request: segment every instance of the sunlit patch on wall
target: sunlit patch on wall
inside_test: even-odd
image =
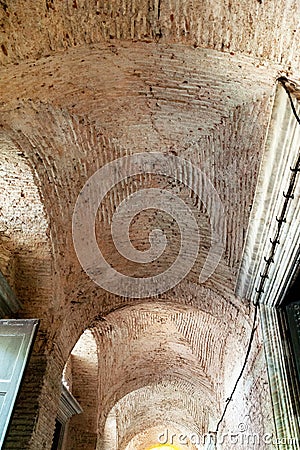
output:
[[[151,447],[149,448],[144,450],[180,450],[180,448],[174,445],[170,444],[159,444]]]

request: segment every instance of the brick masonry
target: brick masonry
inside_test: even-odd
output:
[[[23,305],[17,317],[41,318],[39,333],[14,414],[5,448],[24,450],[50,450],[58,406],[63,369],[68,360],[65,376],[71,390],[83,406],[83,414],[71,419],[65,448],[99,450],[113,442],[121,448],[146,445],[153,433],[141,435],[141,426],[146,429],[160,426],[157,420],[202,433],[215,424],[242,363],[249,336],[253,311],[245,299],[235,298],[234,290],[242,254],[273,97],[275,80],[279,73],[299,79],[299,2],[229,1],[103,1],[80,0],[62,2],[54,0],[30,2],[6,0],[1,2],[0,102],[0,267]],[[206,174],[217,190],[225,210],[224,253],[214,274],[201,286],[197,281],[210,245],[210,220],[200,200],[170,180],[141,175],[112,189],[100,209],[97,230],[98,241],[111,264],[122,272],[146,277],[169,266],[178,252],[178,228],[164,215],[143,216],[132,228],[131,241],[139,249],[146,249],[150,230],[160,225],[173,243],[156,265],[138,267],[119,257],[110,238],[110,224],[117,205],[130,194],[142,187],[167,188],[184,200],[193,212],[200,229],[201,245],[196,263],[185,280],[165,294],[142,301],[109,294],[91,281],[80,267],[72,242],[72,215],[76,199],[83,185],[96,170],[118,157],[141,152],[158,151],[187,158]],[[271,408],[261,338],[257,332],[253,353],[237,397],[226,418],[225,429],[235,429],[243,421],[253,433],[272,432]],[[73,348],[86,329],[92,330],[79,341],[81,346]]]

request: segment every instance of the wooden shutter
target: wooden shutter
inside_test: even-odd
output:
[[[34,319],[30,320],[0,320],[0,448],[2,448],[3,443],[13,409],[28,357],[34,340],[38,325],[39,320]]]

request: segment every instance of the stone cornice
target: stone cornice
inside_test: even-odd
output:
[[[272,114],[267,133],[264,155],[262,159],[259,177],[246,240],[243,257],[235,293],[240,297],[255,301],[257,288],[266,263],[265,259],[269,256],[272,245],[270,241],[275,236],[277,228],[277,219],[280,215],[285,199],[283,194],[287,192],[289,186],[291,171],[295,164],[299,152],[300,134],[300,127],[293,114],[287,94],[279,84],[275,96]],[[270,264],[269,277],[265,283],[264,292],[261,296],[261,302],[270,306],[275,306],[280,304],[299,260],[300,224],[300,184],[298,180],[294,193],[294,198],[289,201],[286,216],[286,222],[282,227],[274,258],[274,263]],[[296,108],[299,113],[300,108],[298,104]]]
[[[62,385],[60,401],[58,415],[58,420],[63,424],[65,424],[73,415],[82,413],[83,411],[81,407],[77,401],[64,385]]]
[[[293,360],[290,352],[285,322],[284,314],[281,309],[277,309],[262,305],[260,309],[261,324],[264,338],[264,343],[268,374],[272,398],[273,410],[279,449],[284,450],[288,448],[296,450],[300,450],[300,442],[299,438],[300,434],[299,423],[300,410],[299,403],[299,388]]]

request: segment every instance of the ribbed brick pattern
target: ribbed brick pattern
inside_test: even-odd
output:
[[[161,304],[145,305],[113,313],[107,317],[106,321],[92,329],[98,343],[99,353],[99,401],[101,405],[99,428],[103,430],[105,418],[116,402],[126,395],[130,402],[130,392],[135,391],[143,393],[143,386],[150,385],[148,392],[153,382],[157,380],[157,396],[164,385],[162,380],[167,379],[171,380],[171,388],[185,396],[181,391],[186,391],[186,407],[191,415],[198,414],[198,419],[193,421],[195,427],[197,422],[201,430],[206,427],[205,422],[209,410],[213,409],[215,420],[220,407],[219,401],[223,396],[223,387],[231,378],[232,374],[228,372],[225,379],[223,369],[225,345],[227,355],[239,348],[242,354],[243,331],[237,328],[239,321],[235,322],[235,335],[231,333],[227,325],[209,315],[198,312],[192,313],[165,307]],[[200,412],[195,412],[191,398],[196,397],[207,413],[202,414],[203,425],[200,419]],[[148,415],[145,410],[143,414]]]
[[[128,45],[113,51],[102,48],[100,53],[94,51],[87,57],[81,50],[69,52],[69,56],[50,58],[34,65],[23,65],[19,74],[7,72],[4,84],[13,77],[12,86],[18,93],[18,100],[4,95],[3,118],[6,126],[11,128],[10,135],[28,156],[28,161],[37,173],[39,186],[49,221],[57,268],[63,274],[68,273],[68,284],[71,288],[73,300],[77,302],[76,284],[84,283],[78,273],[77,260],[72,250],[71,217],[77,195],[87,178],[108,161],[128,153],[144,150],[172,151],[187,158],[203,170],[214,184],[225,207],[227,227],[224,259],[210,281],[219,292],[232,291],[244,241],[260,158],[270,98],[264,95],[266,91],[270,93],[271,72],[255,68],[250,60],[180,47],[176,49],[176,56],[172,57],[176,47],[164,50],[151,45]],[[193,209],[198,217],[202,244],[192,280],[196,278],[209,246],[210,226],[198,199]],[[109,224],[115,207],[133,188],[121,182],[110,194],[102,209],[103,222]],[[138,180],[139,186],[153,186],[154,181],[160,186],[171,187],[176,194],[177,189],[164,182],[141,178]],[[105,229],[100,231],[106,242],[104,249],[108,255],[113,254]],[[113,261],[121,271],[128,269],[128,262],[117,259]],[[21,107],[13,113],[4,112],[17,102]],[[213,82],[212,71],[221,73],[217,82]],[[169,262],[174,258],[176,247],[169,255]],[[244,77],[235,79],[242,71]],[[79,111],[84,117],[74,114]],[[140,235],[134,239],[139,243]],[[169,264],[167,258],[162,264]]]
[[[34,58],[74,46],[116,39],[150,41],[168,43],[177,42],[224,51],[245,53],[258,58],[268,59],[296,67],[299,60],[293,60],[299,53],[299,33],[297,17],[299,17],[299,4],[293,1],[267,2],[241,0],[234,4],[229,0],[216,2],[195,0],[190,1],[172,0],[157,1],[153,0],[126,1],[114,0],[109,2],[86,0],[69,0],[63,3],[57,0],[37,1],[33,6],[20,1],[10,0],[5,2],[1,14],[3,40],[1,58],[3,63],[29,57]]]
[[[149,423],[152,426],[161,426],[161,424],[175,423],[190,430],[190,433],[196,433],[200,436],[207,431],[209,424],[209,417],[217,413],[212,407],[212,399],[208,397],[207,398],[199,397],[192,384],[182,380],[170,379],[158,383],[152,384],[129,394],[121,399],[114,408],[117,419],[118,440],[120,447],[124,447],[135,435],[149,428]]]
[[[202,431],[217,420],[241,367],[249,337],[251,309],[233,296],[249,219],[272,101],[274,80],[282,73],[297,77],[300,52],[298,22],[300,4],[291,0],[274,2],[252,1],[149,0],[131,1],[51,0],[30,2],[5,0],[1,2],[0,82],[1,172],[0,264],[24,306],[18,316],[42,318],[34,354],[13,419],[7,449],[32,450],[50,449],[58,406],[63,367],[84,330],[90,328],[95,336],[99,359],[97,363],[94,342],[89,353],[82,347],[82,355],[72,357],[65,374],[75,394],[86,407],[86,415],[71,422],[69,447],[75,449],[100,448],[108,421],[115,418],[122,446],[139,435],[142,426],[149,429],[140,442],[149,437],[158,421],[179,422],[181,418],[187,428]],[[139,266],[130,263],[116,252],[110,236],[110,227],[116,207],[127,196],[142,188],[156,187],[169,189],[189,206],[199,226],[201,243],[195,265],[185,280],[165,294],[145,300],[119,297],[105,292],[88,278],[79,264],[72,242],[72,215],[78,194],[89,177],[108,162],[125,155],[153,151],[186,158],[206,174],[215,187],[223,204],[226,225],[223,232],[224,253],[214,274],[201,286],[198,281],[211,241],[210,218],[200,199],[174,180],[143,174],[121,183],[110,191],[100,208],[96,230],[99,244],[110,264],[123,273],[146,277],[170,267],[180,248],[178,227],[165,215],[158,212],[142,214],[132,226],[132,242],[139,250],[147,248],[149,232],[154,228],[163,228],[171,244],[156,264]],[[260,338],[256,337],[256,349],[239,391],[241,407],[231,410],[227,424],[236,424],[249,413],[254,430],[263,431],[270,420],[270,404],[267,392]],[[192,172],[186,176],[193,186],[197,183]],[[80,389],[80,374],[87,384]]]

